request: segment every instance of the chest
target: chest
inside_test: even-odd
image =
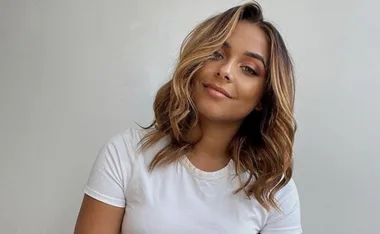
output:
[[[253,199],[248,199],[243,195],[234,193],[237,187],[236,181],[230,177],[226,177],[210,180],[196,177],[183,168],[179,165],[172,168],[164,170],[158,170],[152,173],[144,172],[134,174],[129,182],[127,190],[125,191],[127,203],[123,222],[122,233],[135,234],[155,233],[159,234],[186,233],[223,233],[246,234],[259,233],[265,222],[266,216],[265,210]]]

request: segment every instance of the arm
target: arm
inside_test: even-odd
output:
[[[83,200],[81,207],[76,224],[74,234],[119,234],[124,212],[124,208],[117,207],[106,204],[99,201],[85,194]]]
[[[131,142],[126,142],[121,135],[117,135],[102,147],[94,163],[84,190],[85,193],[78,216],[75,228],[74,234],[116,234],[120,233],[126,202],[125,192],[128,171],[131,171],[131,164],[129,158],[133,153],[127,151],[126,145]]]

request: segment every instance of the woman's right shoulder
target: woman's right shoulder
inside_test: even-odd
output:
[[[158,142],[153,146],[149,149],[145,149],[142,153],[141,148],[142,141],[147,134],[154,130],[152,129],[135,128],[131,127],[132,128],[127,128],[120,132],[115,134],[110,138],[106,144],[106,147],[109,148],[110,147],[115,150],[120,157],[124,158],[124,160],[134,161],[138,155],[143,154],[146,156],[143,158],[150,158],[149,156],[155,153],[165,145],[165,140],[163,139]]]
[[[111,146],[116,149],[120,151],[126,150],[131,151],[137,151],[141,142],[146,134],[150,131],[152,131],[150,129],[146,129],[134,128],[130,127],[132,128],[127,128],[114,134],[105,142],[105,146]]]
[[[111,139],[111,141],[121,141],[120,143],[126,144],[128,146],[134,147],[134,148],[138,146],[147,133],[148,133],[153,130],[151,129],[147,129],[137,128],[129,127],[131,128],[127,128],[120,132],[115,134]]]
[[[125,194],[124,194],[133,172],[136,164],[140,161],[139,165],[144,165],[140,163],[146,161],[145,157],[140,157],[141,154],[138,149],[139,143],[147,133],[150,130],[129,128],[110,137],[102,146],[93,164],[85,189],[85,193],[90,196],[111,205],[119,207],[125,207]],[[144,156],[149,156],[150,154],[143,153]]]

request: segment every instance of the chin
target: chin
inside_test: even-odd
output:
[[[229,111],[221,105],[216,103],[212,103],[202,102],[197,105],[196,105],[199,115],[202,118],[209,119],[207,120],[218,122],[222,121],[223,122],[232,122],[236,121],[231,114],[231,112]]]

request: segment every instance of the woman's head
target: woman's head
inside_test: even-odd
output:
[[[208,19],[197,26],[186,38],[182,45],[177,66],[171,80],[164,85],[158,92],[154,103],[155,119],[153,124],[155,128],[144,140],[143,148],[152,145],[163,137],[170,136],[171,141],[165,148],[160,151],[151,163],[151,169],[158,165],[173,162],[180,156],[192,149],[195,143],[188,138],[188,134],[201,120],[206,118],[213,121],[238,124],[239,129],[229,148],[231,156],[235,162],[237,174],[243,171],[249,171],[251,178],[243,183],[241,187],[248,195],[253,195],[265,207],[276,206],[274,195],[278,190],[288,182],[292,174],[292,151],[295,128],[295,122],[293,116],[294,89],[293,68],[291,60],[283,40],[280,34],[273,25],[263,19],[261,8],[257,3],[253,2],[232,8]]]
[[[212,58],[204,62],[194,75],[192,87],[192,99],[199,115],[210,120],[239,125],[253,110],[260,111],[261,107],[260,101],[265,91],[266,80],[267,76],[266,66],[269,57],[268,42],[267,38],[263,30],[255,23],[245,20],[240,20],[220,48],[213,53]]]

